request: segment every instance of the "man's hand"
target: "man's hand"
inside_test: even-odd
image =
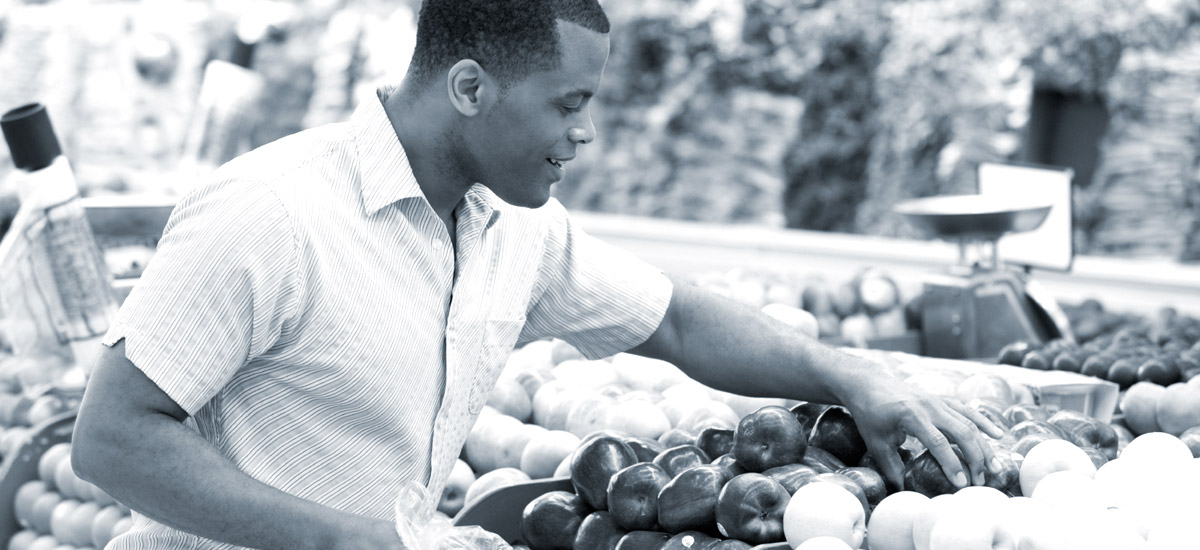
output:
[[[931,396],[888,375],[878,364],[835,350],[766,315],[756,309],[700,289],[688,283],[673,278],[674,290],[667,313],[655,333],[631,352],[671,362],[693,378],[711,387],[746,396],[777,397],[847,406],[864,439],[888,479],[902,487],[902,465],[896,450],[909,433],[920,440],[939,462],[950,480],[960,486],[970,482],[950,444],[957,444],[965,456],[975,484],[985,482],[984,465],[992,462],[992,449],[983,439],[980,429],[998,438],[1002,432],[977,412],[956,401]]]
[[[999,466],[994,460],[992,447],[983,441],[980,430],[995,438],[1001,437],[1004,432],[978,412],[956,400],[932,396],[889,376],[880,374],[864,380],[855,396],[843,399],[870,451],[887,479],[898,487],[903,487],[903,466],[897,450],[909,433],[920,440],[938,461],[948,479],[958,487],[966,486],[970,481],[979,486],[986,482],[986,471],[997,474]],[[962,468],[960,461],[951,447],[951,442],[957,444],[966,461],[971,477]]]

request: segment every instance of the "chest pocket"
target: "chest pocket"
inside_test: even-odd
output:
[[[472,379],[469,400],[469,408],[471,415],[479,414],[486,403],[491,391],[503,368],[506,360],[515,345],[525,322],[525,318],[510,320],[490,320],[485,325],[481,349]]]

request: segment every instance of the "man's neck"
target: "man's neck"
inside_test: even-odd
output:
[[[450,235],[454,234],[454,210],[473,184],[456,169],[462,164],[455,159],[444,137],[447,127],[444,114],[422,102],[420,98],[410,101],[401,96],[402,91],[395,91],[382,101],[392,126],[407,156],[418,186],[435,212],[446,224]]]

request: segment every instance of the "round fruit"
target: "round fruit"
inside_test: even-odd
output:
[[[571,550],[577,533],[584,519],[591,511],[578,495],[565,491],[550,491],[530,501],[522,512],[521,530],[524,540],[532,550]]]
[[[63,460],[69,460],[71,449],[71,444],[64,442],[52,446],[45,451],[39,459],[38,466],[38,474],[40,479],[47,483],[49,489],[55,489],[54,478],[59,462]]]

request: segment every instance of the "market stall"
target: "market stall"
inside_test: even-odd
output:
[[[672,364],[623,352],[592,361],[560,339],[542,339],[498,355],[495,387],[471,386],[482,405],[439,494],[413,520],[433,531],[478,525],[521,550],[984,550],[1180,550],[1200,545],[1191,529],[1200,483],[1200,266],[1195,260],[1200,153],[1194,133],[1166,121],[1199,120],[1193,100],[1196,10],[1118,1],[1116,23],[1094,9],[1050,2],[1070,15],[1056,32],[1020,33],[1052,8],[1026,5],[995,10],[936,2],[871,11],[852,0],[798,7],[750,0],[734,3],[605,3],[615,24],[609,73],[619,82],[597,93],[597,125],[613,131],[553,190],[580,228],[659,269],[790,326],[796,335],[870,361],[874,374],[953,401],[999,427],[1002,436],[985,438],[997,464],[980,485],[960,489],[920,440],[909,435],[895,448],[904,486],[887,479],[847,408],[790,399],[742,396],[705,386]],[[412,49],[416,2],[259,2],[250,10],[213,2],[60,2],[0,2],[0,75],[0,95],[8,157],[0,156],[0,545],[15,550],[99,550],[132,527],[135,511],[77,475],[70,459],[72,433],[98,340],[149,264],[179,199],[226,161],[286,134],[347,119],[356,103],[408,67],[386,61],[377,52]],[[1033,135],[1034,68],[1044,86],[1106,93],[1114,112],[1102,159],[1081,170],[1031,162],[1071,158],[1016,151],[1016,135]],[[1114,35],[1129,54],[1119,63],[1104,53]],[[981,59],[966,59],[952,44],[970,44]],[[1067,48],[1066,61],[1045,52]]]

